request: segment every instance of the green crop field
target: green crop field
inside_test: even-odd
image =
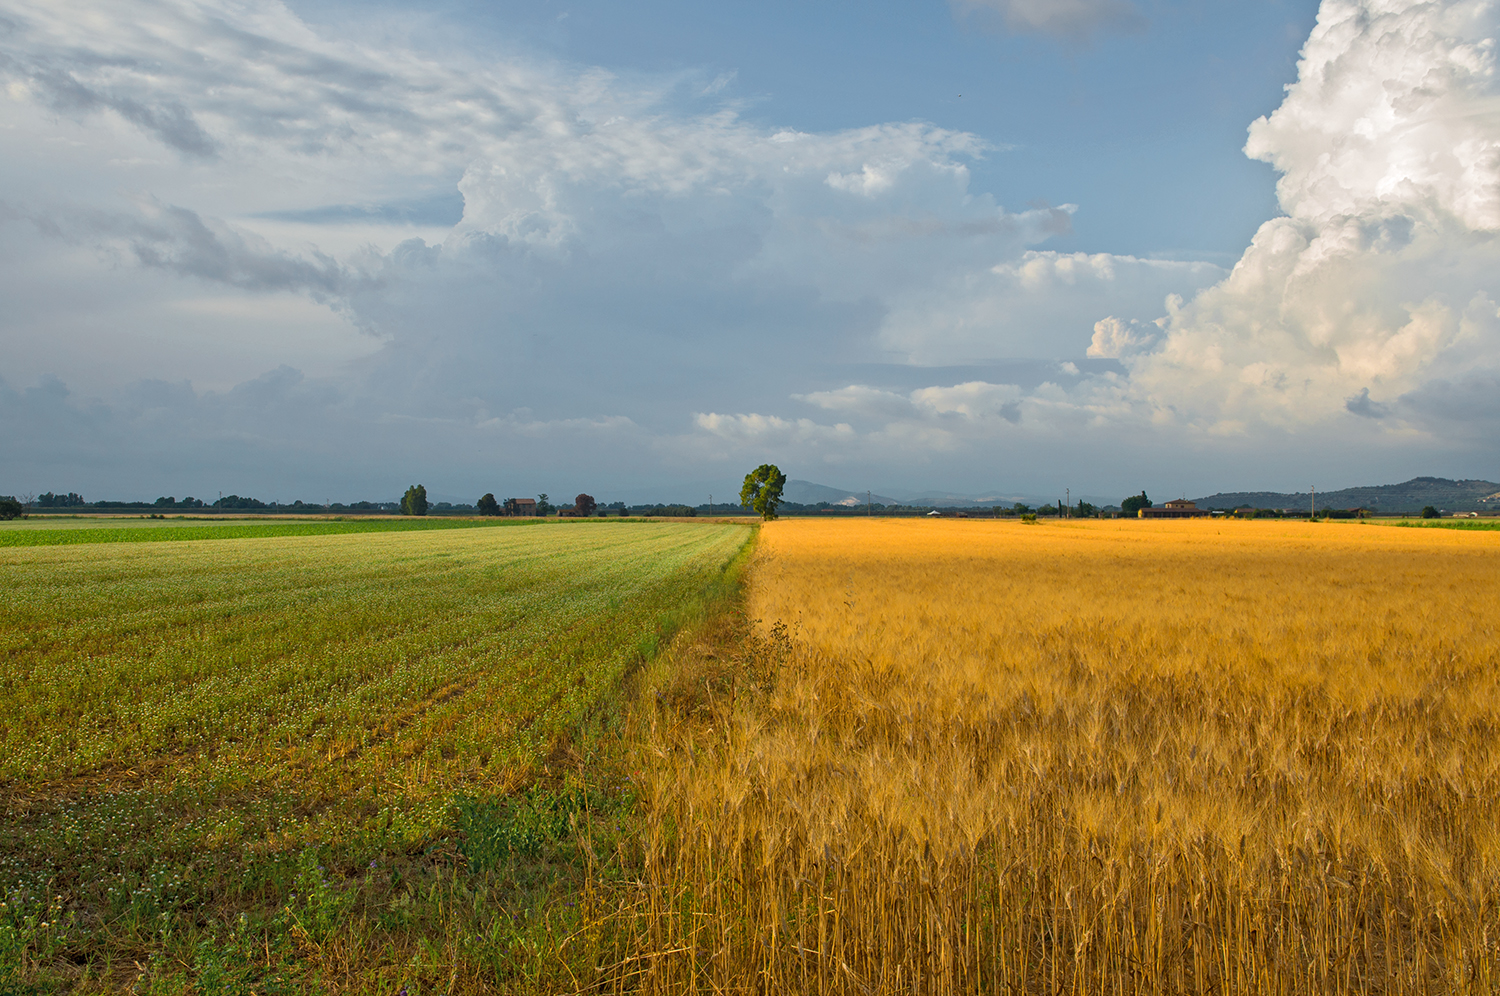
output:
[[[624,778],[592,776],[579,759],[609,747],[614,695],[624,676],[712,591],[749,539],[741,525],[587,522],[520,528],[381,528],[374,522],[175,525],[157,528],[179,542],[119,542],[81,519],[77,542],[0,546],[0,659],[0,993],[76,991],[238,992],[450,990],[435,977],[462,965],[470,990],[536,979],[539,932],[565,926],[576,851],[561,843],[581,818],[602,824],[631,804]],[[6,529],[0,537],[63,535],[51,529]],[[226,531],[212,541],[186,538],[204,530]]]
[[[422,531],[452,529],[510,527],[542,524],[540,519],[404,518],[243,520],[207,520],[200,518],[153,519],[141,517],[116,519],[59,517],[8,521],[0,524],[0,547],[133,542],[174,542],[209,539],[239,539],[333,535],[357,533]]]

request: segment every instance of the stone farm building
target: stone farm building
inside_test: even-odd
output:
[[[509,498],[504,503],[505,514],[509,516],[535,516],[537,512],[537,504],[535,499],[527,498]]]
[[[1166,501],[1162,506],[1140,509],[1137,515],[1141,518],[1187,518],[1206,517],[1211,515],[1210,511],[1198,508],[1194,502],[1183,499]]]

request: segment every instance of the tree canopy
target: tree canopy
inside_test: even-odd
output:
[[[751,508],[766,521],[774,520],[777,516],[777,508],[781,502],[783,489],[786,482],[786,476],[774,464],[762,464],[753,471],[746,475],[740,494],[740,504]]]
[[[0,519],[13,519],[23,515],[24,509],[20,501],[12,496],[0,496]]]
[[[1121,506],[1123,512],[1127,514],[1136,514],[1140,509],[1153,507],[1153,503],[1148,497],[1144,489],[1139,495],[1127,497],[1122,501]]]
[[[593,515],[597,507],[597,503],[593,497],[587,494],[579,493],[575,499],[575,510],[577,515],[584,517],[588,517]]]
[[[429,506],[426,491],[424,485],[414,485],[408,488],[401,501],[401,514],[406,515],[426,516]]]
[[[486,493],[476,502],[476,509],[481,516],[498,516],[500,513],[500,507],[493,493]]]

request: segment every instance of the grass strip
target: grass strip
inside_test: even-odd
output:
[[[0,531],[0,547],[19,547],[111,543],[171,542],[185,541],[315,536],[357,533],[393,532],[534,525],[540,524],[540,520],[408,519],[384,519],[367,521],[333,521],[258,523],[228,525],[178,526],[171,528],[94,528]]]

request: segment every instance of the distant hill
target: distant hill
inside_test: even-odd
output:
[[[1500,483],[1478,480],[1454,480],[1431,477],[1418,477],[1404,483],[1352,488],[1316,493],[1316,506],[1320,509],[1327,507],[1339,509],[1362,507],[1387,512],[1418,512],[1428,504],[1446,511],[1500,511]],[[1310,493],[1239,492],[1216,494],[1195,500],[1200,508],[1230,509],[1247,505],[1258,508],[1285,508],[1304,509],[1309,507]]]
[[[874,503],[886,505],[906,505],[922,507],[979,507],[986,508],[998,505],[1008,507],[1017,502],[1035,506],[1062,501],[1064,492],[1051,496],[1008,493],[997,490],[981,494],[966,494],[944,491],[898,491],[892,496],[877,494],[872,495]],[[787,501],[811,506],[823,501],[832,504],[864,504],[867,499],[864,490],[844,490],[804,480],[790,480],[785,487],[783,496]],[[1101,506],[1120,500],[1086,495],[1073,495],[1072,500],[1082,499]]]
[[[1008,507],[1017,502],[1032,505],[1039,505],[1062,500],[1060,495],[1056,497],[1003,493],[998,490],[979,495],[942,491],[900,492],[904,503],[917,506],[950,507],[986,507],[998,505]]]
[[[836,488],[803,480],[789,480],[783,489],[783,499],[789,502],[806,505],[814,505],[820,502],[827,502],[834,505],[845,504],[851,505],[862,504],[869,500],[886,505],[901,504],[896,499],[877,494],[868,499],[864,490],[855,491]]]

